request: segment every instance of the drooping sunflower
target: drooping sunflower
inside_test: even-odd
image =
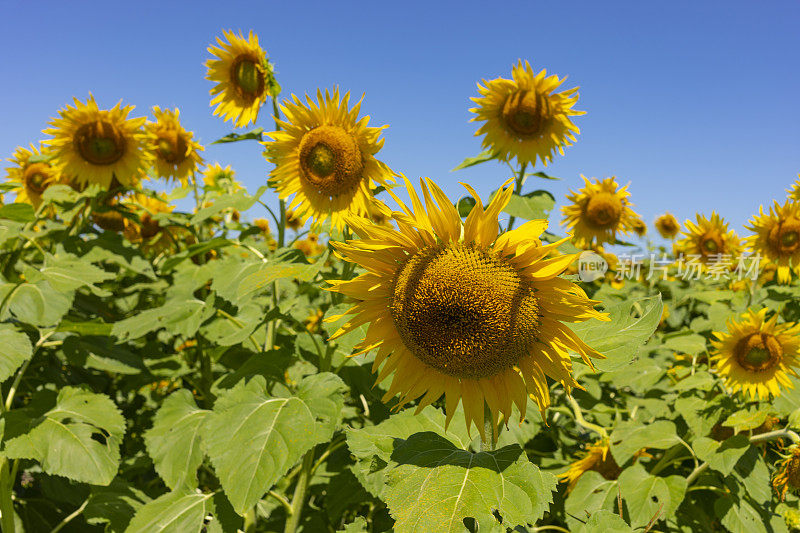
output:
[[[342,229],[349,214],[364,216],[368,214],[369,204],[372,200],[372,189],[378,185],[389,188],[394,181],[392,170],[374,157],[385,142],[379,137],[384,127],[368,127],[369,116],[358,119],[361,101],[348,110],[349,92],[340,99],[338,88],[331,94],[326,90],[324,94],[318,90],[316,102],[306,95],[307,105],[296,96],[281,105],[286,120],[277,121],[281,129],[267,135],[274,140],[264,142],[266,158],[276,166],[270,174],[281,199],[294,195],[290,205],[303,225],[311,217],[317,227],[329,216],[336,229]]]
[[[36,148],[32,143],[29,150],[19,146],[9,160],[14,166],[7,168],[8,181],[17,186],[13,190],[16,194],[16,202],[23,202],[31,204],[35,209],[41,205],[43,192],[51,185],[60,182],[60,172],[50,163],[48,149],[44,147]]]
[[[303,225],[303,221],[297,214],[293,209],[287,209],[286,214],[286,227],[294,231],[298,231]]]
[[[671,213],[667,212],[658,217],[655,221],[654,225],[662,237],[666,239],[674,239],[680,230],[680,225],[675,217]]]
[[[696,261],[701,265],[708,266],[723,261],[732,261],[731,267],[735,266],[735,260],[741,253],[741,240],[734,230],[728,230],[728,225],[719,214],[713,211],[711,217],[707,219],[704,215],[696,214],[696,223],[687,219],[684,223],[685,230],[680,233],[685,236],[673,245],[675,256],[683,255],[685,260]]]
[[[585,184],[577,193],[571,190],[567,197],[572,203],[562,208],[563,222],[569,230],[574,232],[573,241],[577,247],[588,248],[606,243],[615,243],[617,232],[626,234],[635,231],[636,220],[640,218],[630,207],[628,185],[619,188],[615,176],[601,180],[597,179],[593,182],[581,174]]]
[[[545,165],[551,161],[555,152],[563,153],[563,147],[572,145],[580,130],[569,117],[586,114],[572,108],[578,101],[578,87],[558,93],[553,92],[567,79],[554,75],[548,76],[544,69],[535,75],[528,61],[520,62],[512,68],[512,80],[500,78],[477,84],[481,96],[470,98],[479,106],[469,110],[476,114],[471,120],[486,122],[476,131],[475,136],[484,135],[482,146],[495,152],[500,159],[507,161],[515,157],[520,164],[527,163],[535,164],[538,158]]]
[[[185,229],[179,226],[174,226],[163,220],[158,220],[156,215],[173,212],[174,208],[167,200],[164,194],[153,197],[142,194],[136,194],[125,204],[137,217],[139,222],[126,218],[124,222],[124,235],[132,243],[139,244],[144,252],[157,254],[177,245],[182,239]]]
[[[561,480],[568,483],[567,492],[571,492],[574,488],[581,476],[588,471],[595,471],[601,474],[605,480],[616,480],[623,471],[610,453],[610,445],[608,439],[601,439],[590,445],[581,458],[569,465],[568,470],[558,475]]]
[[[638,236],[642,237],[647,234],[647,225],[643,220],[639,218],[635,218],[632,223],[633,230]]]
[[[791,188],[787,190],[788,195],[788,199],[792,201],[800,201],[800,175],[798,175],[799,180],[796,180]]]
[[[789,378],[797,375],[795,370],[800,364],[798,353],[800,346],[800,325],[792,323],[777,324],[777,315],[766,318],[768,309],[764,308],[757,312],[750,310],[742,315],[743,321],[727,320],[728,332],[713,332],[718,340],[711,340],[715,350],[711,359],[727,387],[733,392],[742,391],[744,396],[750,396],[754,400],[766,400],[771,395],[775,397],[780,396],[780,387],[792,388],[792,384]]]
[[[200,144],[193,140],[193,133],[184,129],[179,120],[179,112],[177,108],[173,111],[166,109],[162,111],[158,106],[153,106],[153,114],[156,119],[156,123],[150,123],[146,126],[153,138],[153,150],[155,157],[155,170],[160,177],[171,178],[179,181],[186,187],[189,176],[194,173],[203,162],[199,152],[205,149]]]
[[[243,189],[242,185],[235,179],[235,173],[229,164],[224,168],[216,162],[207,166],[203,172],[203,181],[206,188],[212,190],[217,193],[231,193]]]
[[[52,135],[52,139],[45,141],[52,149],[54,156],[52,162],[67,180],[79,187],[89,184],[98,184],[107,189],[112,188],[112,179],[126,187],[134,186],[152,162],[151,136],[143,127],[146,121],[145,117],[127,118],[134,106],[121,107],[121,101],[111,110],[100,110],[91,93],[85,105],[74,97],[75,108],[67,105],[65,109],[59,110],[60,118],[53,119],[50,129],[45,129],[44,133]]]
[[[782,501],[784,501],[787,490],[790,488],[796,491],[800,488],[800,446],[793,445],[788,448],[788,454],[781,454],[781,458],[777,463],[777,471],[772,481],[773,488],[778,492]]]
[[[579,339],[565,323],[594,319],[609,320],[576,284],[558,277],[577,256],[559,254],[556,248],[568,239],[545,246],[538,238],[548,225],[546,220],[531,221],[498,237],[498,215],[511,198],[512,187],[503,188],[485,209],[473,188],[464,185],[478,202],[463,223],[451,201],[430,179],[422,182],[425,208],[410,183],[405,181],[414,209],[407,207],[392,191],[388,191],[403,210],[390,213],[397,228],[378,225],[359,217],[351,217],[347,222],[360,239],[333,244],[343,259],[359,264],[368,271],[352,280],[331,281],[331,289],[352,298],[356,303],[344,314],[355,315],[333,335],[333,339],[365,323],[369,324],[365,337],[357,346],[359,354],[377,348],[373,369],[379,382],[394,374],[384,402],[399,394],[398,408],[419,397],[418,410],[445,395],[447,422],[462,401],[468,428],[474,422],[484,438],[484,404],[488,405],[495,423],[502,412],[507,421],[514,403],[524,417],[529,394],[543,413],[550,401],[547,376],[562,383],[567,391],[578,385],[571,374],[570,350],[577,353],[591,366],[590,357],[603,357]]]
[[[774,206],[770,207],[768,215],[764,213],[763,205],[759,209],[759,215],[752,218],[747,229],[753,231],[754,235],[748,236],[745,240],[747,246],[750,250],[776,265],[778,283],[787,284],[791,282],[791,273],[800,274],[800,203],[788,201],[781,206],[776,200]]]
[[[210,95],[215,95],[210,102],[211,107],[217,104],[213,114],[222,117],[224,121],[232,120],[236,127],[243,127],[256,121],[261,106],[265,103],[270,91],[270,85],[275,82],[272,77],[272,68],[267,59],[265,52],[258,43],[258,36],[251,31],[246,40],[240,32],[237,36],[233,31],[224,31],[225,40],[217,36],[218,47],[210,46],[207,50],[218,59],[210,59],[205,63],[208,70],[206,78],[218,84],[210,90]]]

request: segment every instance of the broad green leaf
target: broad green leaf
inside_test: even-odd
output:
[[[356,516],[354,521],[350,523],[345,525],[344,529],[340,529],[337,533],[364,533],[369,531],[368,525],[366,519],[361,516]]]
[[[63,476],[81,482],[99,485],[109,485],[115,476],[119,465],[119,447],[125,432],[125,420],[116,406],[107,396],[72,387],[66,387],[60,390],[55,407],[46,413],[41,420],[33,421],[35,425],[25,434],[12,438],[5,443],[5,455],[11,458],[24,458],[38,461],[46,473]]]
[[[3,348],[0,352],[0,382],[4,381],[14,374],[21,365],[32,356],[32,345],[27,335],[17,330],[10,324],[0,324],[0,344]]]
[[[44,266],[39,272],[43,278],[47,280],[53,288],[59,291],[72,291],[82,287],[88,287],[96,296],[106,297],[112,294],[94,285],[116,277],[112,274],[72,254],[62,253],[56,255],[46,254],[44,260]]]
[[[736,433],[756,428],[763,424],[769,415],[771,409],[768,405],[759,408],[743,409],[736,412],[729,416],[722,424],[724,426],[732,427]]]
[[[103,322],[95,321],[76,322],[64,319],[60,322],[56,329],[57,332],[69,332],[81,335],[99,335],[103,336],[110,335],[114,324],[108,324]]]
[[[151,500],[146,494],[118,477],[108,486],[93,486],[86,506],[82,514],[89,524],[107,524],[106,529],[109,533],[121,533],[125,531],[132,517],[139,508]]]
[[[217,295],[235,305],[239,304],[237,294],[239,287],[244,279],[252,273],[257,271],[262,268],[263,262],[254,258],[245,259],[233,257],[226,257],[224,259],[212,262],[216,268],[213,274],[213,278],[211,288]]]
[[[567,514],[567,522],[571,529],[576,529],[588,515],[591,515],[603,509],[610,510],[616,510],[616,503],[618,495],[618,485],[616,480],[606,480],[600,473],[593,471],[587,471],[581,476],[565,501],[565,510]]]
[[[70,364],[77,367],[86,368],[126,375],[135,375],[146,371],[142,357],[115,343],[112,338],[104,336],[94,336],[84,335],[82,336],[71,336],[64,340],[62,349]]]
[[[751,445],[747,436],[739,434],[720,442],[708,437],[699,437],[692,442],[692,446],[698,458],[703,461],[708,462],[710,468],[718,471],[724,475],[729,475],[739,460],[747,451]]]
[[[168,492],[156,499],[140,507],[131,520],[125,533],[199,533],[203,528],[206,515],[214,512],[213,498],[214,494],[183,492]]]
[[[607,533],[633,533],[633,530],[619,515],[607,510],[602,509],[593,513],[590,518],[575,531],[575,533],[596,533],[600,532]]]
[[[231,346],[243,342],[251,335],[258,325],[264,321],[265,317],[263,308],[251,302],[244,305],[236,316],[231,317],[221,316],[207,323],[200,328],[201,334],[213,343],[220,346]]]
[[[191,392],[185,389],[180,389],[172,394],[165,400],[153,419],[153,426],[143,434],[148,453],[153,461],[155,469],[170,489],[175,490],[185,487],[194,489],[197,485],[196,471],[203,459],[200,437],[203,424],[210,411],[198,409]]]
[[[237,301],[241,303],[245,302],[257,294],[268,289],[272,282],[283,279],[301,281],[311,281],[325,264],[329,252],[327,251],[313,263],[309,264],[301,263],[293,263],[281,261],[264,263],[261,267],[248,275],[239,284],[236,295]]]
[[[193,257],[203,254],[209,251],[223,248],[232,245],[234,241],[220,237],[216,237],[211,240],[190,245],[186,250],[167,258],[161,266],[160,271],[166,273],[171,271],[182,262]]]
[[[639,450],[643,448],[658,449],[667,449],[679,443],[675,423],[665,420],[661,420],[648,424],[637,421],[628,421],[617,426],[611,434],[611,453],[620,465],[625,464]]]
[[[511,445],[496,451],[475,453],[458,448],[452,442],[433,432],[415,433],[407,439],[395,443],[386,480],[385,500],[395,521],[395,532],[463,532],[465,518],[473,517],[482,531],[491,529],[497,522],[492,511],[497,510],[502,517],[504,526],[511,528],[537,522],[549,507],[557,483],[554,475],[541,471],[529,461],[519,446]]]
[[[662,312],[662,304],[660,295],[627,301],[610,306],[605,309],[610,315],[612,321],[606,322],[593,319],[570,325],[571,329],[585,342],[604,355],[607,359],[595,359],[593,362],[596,368],[603,371],[615,370],[632,363],[637,356],[641,347],[652,335],[659,323]],[[632,315],[636,312],[637,316]]]
[[[5,219],[20,222],[31,222],[35,220],[35,212],[32,206],[26,203],[12,203],[0,206],[0,219]]]
[[[248,132],[241,134],[233,132],[209,144],[218,144],[236,142],[246,140],[254,140],[261,141],[263,137],[264,128],[258,127]]]
[[[170,328],[170,333],[187,337],[192,337],[196,333],[200,326],[204,322],[214,314],[215,310],[213,306],[194,298],[186,300],[178,300],[168,301],[164,306],[153,309],[144,310],[128,318],[115,323],[110,333],[122,342],[139,338],[151,332],[166,328]],[[213,293],[209,299],[213,299]]]
[[[443,436],[459,448],[466,449],[472,440],[467,432],[462,413],[456,413],[447,431],[445,431],[445,415],[437,409],[429,406],[416,415],[413,409],[407,409],[391,417],[377,425],[356,429],[350,428],[346,430],[348,448],[358,462],[350,468],[365,488],[376,497],[383,497],[385,483],[386,467],[392,455],[395,439],[406,439],[413,434],[428,431],[432,431]]]
[[[471,167],[491,160],[495,158],[497,154],[491,150],[488,149],[481,152],[478,156],[470,157],[467,158],[460,164],[451,170],[456,171],[465,168]]]
[[[762,505],[767,505],[772,497],[772,487],[770,481],[770,473],[765,461],[757,447],[751,446],[736,464],[732,472],[732,476],[727,476],[723,481],[734,493],[745,494],[754,501]],[[734,486],[738,483],[743,487],[745,491],[740,491]]]
[[[47,281],[41,280],[34,283],[6,284],[0,287],[0,301],[8,296],[7,305],[0,319],[5,321],[10,313],[21,322],[31,325],[43,327],[57,325],[69,309],[72,303],[73,293],[55,290]]]
[[[772,529],[766,529],[764,517],[744,498],[735,499],[727,496],[718,497],[714,503],[714,510],[722,525],[731,533],[766,533]]]
[[[705,337],[690,332],[687,334],[670,338],[664,344],[665,348],[681,353],[692,355],[698,355],[706,350],[706,341]]]
[[[673,388],[678,391],[706,391],[711,389],[716,382],[715,377],[707,371],[701,370],[679,381],[673,385]]]
[[[269,187],[265,185],[259,188],[253,196],[249,195],[245,190],[239,190],[231,194],[215,199],[213,204],[209,206],[201,208],[190,220],[190,224],[195,225],[229,208],[241,211],[245,211],[251,208]]]
[[[647,473],[641,464],[636,464],[623,471],[619,477],[618,481],[624,499],[626,503],[630,519],[630,525],[635,528],[645,526],[655,517],[664,518],[670,505],[670,491],[664,479]]]
[[[526,220],[547,219],[550,211],[555,204],[555,199],[551,193],[543,190],[538,190],[522,195],[513,194],[508,203],[502,211],[508,214]]]
[[[266,393],[266,382],[262,376],[253,377],[248,383],[241,382],[218,398],[212,413],[208,415],[203,428],[202,441],[224,490],[235,510],[241,514],[254,505],[303,454],[317,444],[329,440],[336,427],[343,404],[342,390],[344,385],[338,377],[329,373],[321,373],[306,378],[299,384],[296,396],[272,397]]]

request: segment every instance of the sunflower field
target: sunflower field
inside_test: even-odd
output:
[[[652,226],[669,246],[653,244],[627,188],[614,177],[582,178],[556,211],[546,166],[579,139],[579,88],[564,88],[564,79],[519,60],[507,77],[478,82],[472,113],[484,150],[455,168],[495,164],[507,177],[484,199],[467,183],[461,198],[448,198],[434,179],[409,179],[382,161],[383,129],[368,117],[369,97],[355,98],[339,88],[309,89],[304,96],[285,96],[257,35],[225,31],[210,47],[206,66],[214,115],[240,129],[216,141],[264,153],[263,186],[246,191],[232,168],[204,160],[204,149],[174,109],[154,107],[146,118],[122,102],[104,110],[90,94],[73,98],[43,129],[43,140],[8,155],[0,220],[0,524],[2,532],[349,532],[786,532],[800,529],[800,386],[800,181],[772,206],[754,206],[751,222],[737,232],[715,211],[682,222],[666,212]],[[270,188],[279,196],[275,206],[261,199]]]

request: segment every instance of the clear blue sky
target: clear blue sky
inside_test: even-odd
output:
[[[510,77],[511,66],[519,58],[530,60],[534,68],[569,76],[564,87],[581,86],[578,108],[588,112],[575,120],[582,131],[577,143],[545,170],[564,181],[528,184],[526,191],[545,186],[562,202],[566,190],[580,186],[580,176],[617,176],[621,182],[631,182],[632,202],[648,222],[666,209],[681,218],[717,209],[742,233],[740,226],[764,203],[782,199],[800,169],[800,1],[547,2],[533,1],[491,5],[487,2],[202,2],[29,2],[0,0],[0,48],[3,60],[0,115],[0,158],[10,157],[16,146],[42,139],[41,128],[75,95],[84,101],[90,90],[106,108],[120,100],[136,105],[135,115],[147,114],[151,106],[179,107],[184,124],[206,144],[232,131],[229,123],[211,115],[204,62],[209,56],[206,48],[223,29],[254,30],[273,61],[285,96],[336,86],[365,97],[362,108],[374,125],[389,124],[380,158],[409,177],[431,176],[454,198],[464,193],[457,181],[469,181],[484,196],[508,176],[505,167],[491,163],[453,173],[449,169],[481,149],[468,109],[480,78]],[[205,159],[233,165],[239,179],[252,191],[265,182],[269,168],[255,142],[208,147]],[[270,115],[264,112],[258,124],[271,129]]]

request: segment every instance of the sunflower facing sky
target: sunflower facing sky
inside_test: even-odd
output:
[[[725,259],[734,260],[741,254],[741,240],[734,230],[728,230],[728,225],[719,214],[713,211],[711,217],[707,219],[704,215],[696,214],[696,223],[687,219],[684,223],[685,230],[681,234],[685,236],[674,244],[674,252],[676,256],[683,254],[685,258],[696,261],[705,266],[711,265]]]
[[[608,439],[601,439],[589,446],[582,458],[570,464],[569,469],[558,476],[561,480],[568,483],[567,491],[571,493],[581,476],[588,471],[595,471],[599,473],[607,480],[616,480],[622,471],[610,452],[610,445]]]
[[[572,204],[562,207],[563,222],[574,235],[573,241],[578,247],[587,248],[615,242],[617,233],[629,233],[635,230],[639,217],[631,208],[627,186],[619,187],[614,176],[601,181],[597,179],[593,182],[581,174],[585,184],[577,193],[571,190],[567,198]]]
[[[179,112],[177,108],[173,111],[168,109],[162,110],[157,106],[153,106],[153,114],[156,119],[156,123],[148,123],[147,128],[153,137],[155,161],[155,169],[158,176],[178,180],[186,187],[189,176],[193,174],[202,163],[202,159],[198,152],[204,149],[200,144],[193,140],[193,134],[182,127],[179,120]]]
[[[360,239],[333,245],[345,260],[359,264],[368,271],[352,280],[331,281],[332,289],[355,300],[347,315],[354,315],[332,338],[369,323],[364,340],[356,348],[361,353],[377,348],[373,369],[379,382],[394,374],[384,402],[399,394],[399,407],[419,397],[418,411],[445,395],[448,424],[461,401],[468,427],[474,422],[484,438],[484,404],[489,405],[495,425],[501,413],[507,421],[514,403],[524,417],[528,394],[543,413],[550,401],[547,377],[562,383],[567,391],[578,385],[571,374],[570,352],[576,352],[591,366],[589,357],[603,357],[579,339],[565,323],[594,319],[609,320],[576,284],[558,277],[577,256],[558,254],[557,247],[568,239],[546,246],[538,239],[547,226],[546,220],[534,220],[499,236],[498,215],[511,198],[512,187],[501,189],[485,210],[474,189],[464,185],[478,202],[463,222],[452,203],[431,179],[421,183],[425,207],[409,181],[405,182],[414,209],[408,207],[390,190],[403,212],[391,212],[398,229],[377,225],[361,217],[351,217],[347,222]]]
[[[800,345],[800,325],[792,323],[777,324],[777,315],[773,315],[770,319],[766,318],[768,310],[764,308],[757,312],[750,310],[742,315],[743,321],[728,320],[728,332],[713,332],[718,340],[711,340],[715,350],[711,358],[715,365],[717,373],[723,378],[727,387],[733,392],[741,391],[745,397],[749,396],[754,400],[768,400],[770,395],[775,397],[780,395],[780,387],[791,388],[790,376],[796,376],[795,368],[799,365],[798,352]]]
[[[554,154],[558,152],[563,155],[563,148],[572,144],[580,130],[569,117],[586,114],[572,108],[578,101],[578,87],[558,93],[553,92],[566,80],[555,75],[548,76],[544,69],[536,75],[528,62],[520,62],[512,68],[512,80],[500,78],[477,84],[481,96],[470,98],[479,106],[469,110],[477,115],[471,120],[484,122],[474,135],[484,135],[482,146],[495,152],[500,159],[507,161],[515,157],[520,164],[527,163],[536,164],[537,159],[545,165],[552,160]]]
[[[127,118],[134,106],[121,107],[121,101],[111,110],[100,110],[91,93],[86,105],[74,98],[75,107],[68,106],[59,112],[60,118],[52,119],[51,128],[43,132],[52,135],[52,139],[46,141],[54,155],[52,162],[70,182],[79,186],[97,184],[107,189],[111,188],[112,180],[116,179],[119,184],[129,187],[135,184],[150,165],[152,158],[150,136],[143,128],[146,121],[145,117]]]
[[[42,196],[47,187],[59,181],[60,175],[47,158],[48,152],[47,148],[37,149],[32,143],[30,150],[19,146],[9,161],[15,165],[7,168],[7,174],[9,182],[17,186],[13,191],[16,195],[16,202],[23,202],[31,204],[34,208],[38,208],[42,201]]]
[[[217,58],[206,61],[208,72],[206,78],[218,84],[210,90],[210,95],[215,95],[210,102],[211,106],[217,105],[213,114],[234,122],[235,127],[243,127],[256,121],[260,108],[266,101],[269,94],[269,85],[273,83],[271,66],[267,60],[265,52],[259,45],[257,36],[251,30],[246,40],[240,32],[238,36],[232,31],[224,31],[225,40],[217,36],[218,47],[210,46],[207,50]]]
[[[654,225],[661,236],[666,239],[674,239],[680,231],[680,225],[674,215],[668,212],[666,212],[655,219]]]
[[[770,207],[768,215],[764,213],[763,205],[759,209],[759,215],[753,217],[747,229],[753,231],[754,235],[748,236],[745,240],[748,248],[776,265],[778,282],[782,284],[788,284],[791,280],[791,273],[800,274],[800,203],[787,201],[782,207],[776,200],[774,206]]]
[[[347,215],[366,216],[370,210],[369,203],[374,201],[371,190],[378,185],[388,188],[395,182],[390,168],[375,158],[384,141],[379,138],[384,127],[368,127],[369,115],[358,119],[361,101],[348,110],[349,92],[340,99],[338,88],[333,93],[317,91],[317,101],[306,95],[306,105],[295,95],[280,107],[286,119],[277,121],[280,130],[266,134],[273,140],[264,142],[266,158],[276,166],[271,172],[272,182],[282,199],[294,195],[289,207],[303,224],[312,217],[316,226],[329,217],[336,229],[343,229]]]

